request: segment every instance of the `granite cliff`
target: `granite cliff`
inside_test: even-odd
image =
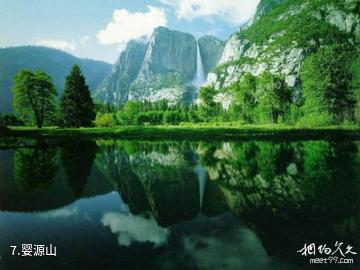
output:
[[[202,64],[206,76],[209,71],[216,66],[221,56],[225,43],[213,37],[209,36],[204,36],[197,41],[193,35],[177,31],[170,30],[164,27],[158,27],[154,32],[147,43],[135,41],[130,42],[127,47],[121,54],[111,73],[103,82],[96,92],[95,98],[105,103],[123,104],[128,100],[145,100],[154,101],[166,99],[172,103],[177,103],[179,102],[188,103],[192,101],[196,90],[193,82],[197,73],[198,65]],[[198,63],[197,51],[200,51],[201,59],[202,63]]]

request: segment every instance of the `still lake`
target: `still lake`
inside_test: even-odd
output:
[[[206,270],[229,269],[318,269],[319,265],[309,265],[309,258],[330,257],[316,251],[316,256],[303,256],[298,251],[306,244],[325,245],[335,251],[336,241],[343,242],[343,252],[350,244],[353,252],[360,252],[360,142],[346,140],[302,141],[260,141],[198,142],[176,141],[162,142],[114,140],[81,140],[73,141],[48,139],[39,141],[10,142],[0,148],[0,270],[75,269],[178,269],[182,270],[193,269]],[[22,256],[22,244],[56,246],[56,257]],[[347,253],[346,258],[355,259],[353,264],[327,264],[325,269],[359,269],[360,254]],[[13,257],[11,245],[17,247]],[[342,257],[339,252],[333,256]]]

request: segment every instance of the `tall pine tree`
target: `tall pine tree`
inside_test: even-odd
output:
[[[92,126],[96,116],[95,109],[95,105],[91,97],[90,93],[89,88],[86,84],[85,77],[83,76],[79,66],[78,65],[74,65],[69,76],[66,79],[64,92],[62,96],[60,105],[62,120],[62,124],[66,127],[75,127],[75,128]]]

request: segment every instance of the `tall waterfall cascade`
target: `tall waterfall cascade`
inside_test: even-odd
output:
[[[192,84],[197,90],[206,82],[206,78],[203,65],[202,59],[200,51],[199,43],[197,40],[197,66],[196,73],[192,82]]]
[[[202,210],[204,195],[206,183],[206,179],[207,173],[205,169],[199,165],[197,167],[196,165],[195,171],[198,177],[199,189],[199,195],[200,211]]]

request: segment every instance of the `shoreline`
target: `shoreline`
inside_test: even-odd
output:
[[[77,129],[47,128],[42,129],[22,127],[10,128],[6,131],[0,132],[0,139],[13,137],[20,138],[106,138],[129,139],[167,139],[200,140],[209,139],[213,140],[222,139],[257,139],[259,138],[268,139],[331,139],[335,138],[342,139],[360,139],[360,126],[336,126],[316,128],[302,128],[291,126],[274,125],[262,126],[244,126],[241,127],[207,126],[134,126],[110,128],[81,128]]]

